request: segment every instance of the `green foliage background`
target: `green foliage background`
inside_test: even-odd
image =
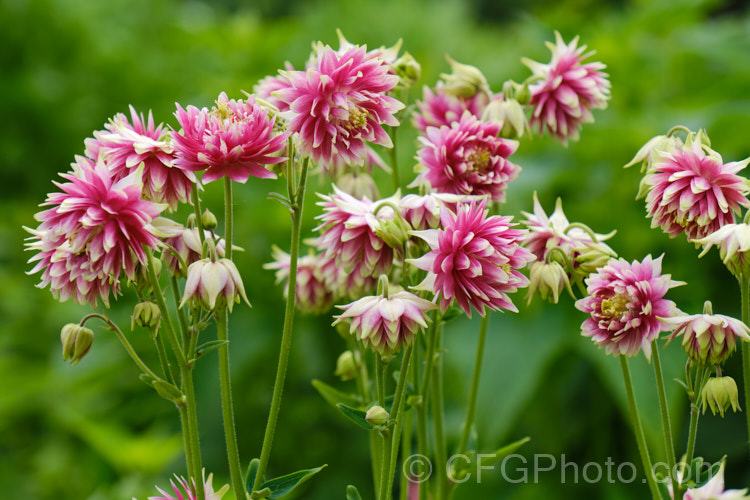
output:
[[[145,498],[174,471],[183,471],[177,413],[138,380],[136,370],[115,338],[101,330],[88,357],[75,368],[62,363],[58,332],[62,324],[79,320],[87,308],[54,301],[48,292],[35,289],[36,277],[27,277],[21,225],[33,226],[37,205],[53,187],[50,181],[83,151],[83,139],[130,103],[140,110],[153,109],[157,121],[173,122],[174,103],[208,105],[223,89],[233,98],[288,61],[301,68],[315,39],[336,45],[335,28],[340,27],[350,41],[375,46],[393,44],[399,37],[424,68],[421,84],[433,85],[446,66],[444,54],[482,69],[496,92],[505,79],[524,80],[529,71],[519,63],[522,56],[546,62],[550,56],[543,43],[558,29],[567,41],[577,34],[608,66],[613,88],[609,110],[596,112],[596,123],[584,127],[581,140],[565,148],[547,137],[524,140],[514,160],[525,168],[508,192],[507,215],[530,209],[534,189],[548,212],[560,195],[570,219],[587,223],[598,232],[619,231],[610,244],[627,260],[665,253],[664,271],[689,284],[669,293],[685,312],[698,312],[704,300],[713,299],[716,312],[739,316],[738,289],[713,252],[699,261],[694,247],[650,229],[642,203],[634,201],[640,173],[621,168],[647,139],[677,124],[707,129],[715,147],[729,162],[750,156],[750,19],[746,2],[643,0],[426,1],[418,0],[272,2],[145,0],[0,0],[0,214],[0,498],[87,500]],[[618,364],[578,334],[583,317],[565,297],[557,307],[535,301],[527,308],[520,293],[521,314],[493,314],[477,424],[481,452],[527,435],[533,437],[523,454],[544,453],[575,462],[638,461],[631,429],[622,415],[625,405]],[[236,189],[237,242],[246,249],[237,258],[253,308],[239,306],[231,321],[231,350],[241,455],[246,463],[259,453],[275,369],[282,318],[282,293],[261,265],[270,259],[270,244],[288,247],[288,215],[265,197],[268,191],[282,191],[281,181],[252,181]],[[309,383],[314,377],[332,383],[335,359],[345,347],[326,317],[298,319],[280,424],[269,472],[278,475],[326,463],[330,466],[308,485],[301,498],[343,498],[346,484],[355,484],[370,498],[367,437],[323,402]],[[645,484],[594,483],[561,481],[559,467],[529,484],[509,484],[495,470],[459,488],[457,498],[579,498],[638,499],[647,494]],[[456,441],[466,404],[478,322],[457,319],[447,326],[447,423]],[[743,414],[702,418],[697,451],[709,461],[728,454],[727,485],[733,488],[750,485]],[[210,356],[197,366],[199,415],[206,467],[227,482],[214,358]],[[651,368],[641,356],[632,362],[647,432],[660,460],[659,421]],[[687,405],[676,384],[669,384],[679,454],[685,444]],[[668,381],[680,374],[683,358],[676,343],[665,351]],[[413,137],[401,135],[402,177],[413,162]],[[126,327],[133,302],[127,296],[112,309],[112,316]],[[221,214],[218,186],[206,188],[208,204]],[[147,354],[149,342],[144,331],[134,331],[131,340]],[[740,380],[738,355],[725,370]],[[315,207],[310,203],[304,224],[312,229]],[[313,181],[310,191],[327,188]]]

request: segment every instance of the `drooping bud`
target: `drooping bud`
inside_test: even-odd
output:
[[[234,302],[239,303],[241,298],[250,305],[249,301],[246,296],[241,277],[234,263],[230,260],[222,258],[214,262],[207,258],[195,262],[189,266],[183,297],[180,303],[181,308],[188,302],[192,300],[208,310],[213,310],[219,307],[227,306],[231,313]]]
[[[482,117],[483,121],[491,120],[501,124],[500,137],[512,139],[520,139],[526,132],[530,132],[530,127],[523,107],[516,99],[492,99],[483,112]]]
[[[351,380],[357,376],[357,363],[356,358],[353,352],[349,350],[342,353],[337,359],[336,368],[334,375],[339,377],[343,381]]]
[[[158,329],[160,323],[161,315],[160,309],[155,303],[148,301],[144,301],[137,304],[134,309],[131,319],[131,329],[134,330],[136,325],[152,330]]]
[[[374,426],[380,426],[384,425],[388,422],[390,415],[382,406],[376,405],[370,408],[366,413],[365,420],[369,423]]]
[[[744,341],[750,341],[750,329],[743,322],[727,316],[715,314],[698,314],[694,315],[684,315],[661,319],[665,323],[677,325],[669,340],[681,335],[683,336],[682,345],[688,355],[697,365],[718,365],[724,362],[736,349],[737,339]]]
[[[538,292],[542,300],[549,300],[553,303],[558,303],[560,293],[566,289],[572,294],[569,279],[567,273],[561,264],[557,262],[537,262],[532,263],[530,271],[530,281],[528,289],[527,298],[529,305],[533,297]]]
[[[400,215],[396,214],[393,218],[379,220],[376,231],[376,235],[384,241],[388,245],[393,248],[400,248],[410,237],[409,232],[412,228]]]
[[[61,339],[63,350],[63,361],[69,361],[72,365],[76,365],[89,351],[92,345],[94,336],[93,331],[78,324],[74,323],[68,323],[61,330]]]
[[[406,88],[410,87],[421,77],[421,66],[409,52],[404,52],[404,54],[393,63],[392,67],[396,74],[400,79],[400,85]]]
[[[708,380],[701,393],[702,411],[704,415],[707,407],[709,406],[714,416],[718,411],[723,419],[724,413],[731,405],[733,412],[741,411],[738,399],[738,389],[736,383],[732,377],[726,376],[722,377],[713,377]]]
[[[195,213],[190,213],[187,218],[186,225],[186,227],[190,228],[194,228],[197,227],[197,218]]]
[[[356,198],[362,199],[360,198],[377,199],[379,196],[377,186],[372,176],[366,173],[346,173],[337,179],[337,185],[340,189]]]
[[[446,55],[447,60],[451,66],[452,74],[446,74],[444,73],[440,75],[445,84],[441,89],[444,92],[459,97],[470,98],[481,92],[489,95],[489,85],[483,73],[477,68],[473,66],[459,63]]]
[[[218,223],[216,216],[212,212],[207,209],[206,208],[202,214],[202,222],[204,229],[211,231],[217,227]]]
[[[575,262],[574,269],[577,274],[584,278],[593,273],[597,272],[599,268],[603,267],[612,258],[618,257],[615,251],[606,244],[599,242],[595,243],[591,241],[577,241],[578,246],[574,246],[572,252]]]

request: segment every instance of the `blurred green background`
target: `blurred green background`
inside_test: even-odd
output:
[[[315,39],[335,45],[338,26],[351,42],[391,46],[399,37],[423,67],[422,84],[433,85],[446,66],[445,54],[483,69],[495,92],[508,77],[520,82],[529,74],[520,57],[549,61],[544,43],[559,29],[566,41],[578,34],[609,68],[613,96],[608,110],[595,112],[596,123],[584,126],[581,140],[565,148],[547,137],[524,140],[513,158],[524,170],[508,191],[507,215],[531,210],[531,194],[535,189],[548,213],[561,195],[569,220],[585,222],[599,232],[618,231],[610,244],[628,260],[665,253],[664,271],[689,284],[668,294],[685,312],[698,313],[704,300],[713,299],[715,312],[739,316],[738,289],[713,252],[699,261],[694,247],[649,228],[642,202],[634,201],[640,172],[621,168],[647,139],[677,124],[707,129],[715,147],[729,162],[750,156],[750,15],[745,1],[503,0],[258,1],[91,0],[0,0],[0,208],[0,498],[67,500],[144,499],[183,467],[176,410],[138,380],[136,369],[114,337],[101,331],[89,356],[74,368],[62,362],[58,330],[64,323],[78,321],[89,309],[70,303],[55,303],[48,291],[34,288],[37,277],[27,277],[21,225],[34,226],[33,216],[57,176],[83,149],[83,140],[131,103],[141,112],[152,108],[157,121],[173,123],[174,102],[206,106],[223,90],[234,98],[288,61],[301,68]],[[518,293],[519,314],[493,314],[477,421],[481,452],[527,435],[533,439],[522,451],[532,465],[534,452],[578,462],[638,461],[632,432],[622,413],[626,406],[618,363],[578,333],[583,317],[566,296],[557,307],[535,300],[528,308]],[[237,243],[246,249],[237,258],[253,308],[239,306],[231,320],[231,351],[240,451],[244,464],[259,453],[275,369],[282,321],[282,293],[261,265],[270,260],[270,244],[288,247],[288,217],[282,207],[266,199],[267,191],[283,191],[282,181],[252,181],[236,188]],[[356,484],[365,498],[371,498],[367,436],[324,403],[309,383],[314,377],[341,386],[333,376],[335,360],[345,346],[325,316],[297,319],[284,403],[269,471],[273,476],[326,463],[330,466],[308,484],[300,498],[343,498],[346,484]],[[537,499],[542,498],[639,499],[648,494],[640,476],[634,484],[571,482],[561,483],[558,467],[530,484],[510,484],[492,471],[458,489],[457,498]],[[470,379],[478,325],[476,321],[455,320],[446,326],[447,423],[454,446],[460,430]],[[721,418],[707,415],[701,421],[696,453],[715,461],[728,454],[727,486],[750,486],[743,413]],[[205,465],[222,485],[227,479],[214,355],[197,366],[199,415]],[[633,360],[637,395],[656,460],[662,460],[659,421],[651,366],[641,356]],[[684,450],[688,409],[677,383],[668,383],[679,454]],[[667,381],[679,375],[683,358],[676,343],[664,351]],[[413,162],[413,137],[403,132],[399,154],[403,179]],[[134,301],[127,294],[110,312],[126,328]],[[221,213],[219,186],[208,185],[205,198],[216,213]],[[148,357],[150,343],[144,331],[134,331],[131,340]],[[725,370],[740,380],[738,355]],[[312,203],[304,221],[309,231],[314,225]],[[328,189],[314,180],[309,192]]]

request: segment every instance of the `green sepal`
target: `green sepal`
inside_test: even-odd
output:
[[[271,500],[283,498],[289,494],[300,485],[327,467],[327,463],[316,468],[297,471],[283,476],[264,481],[259,491],[253,491],[250,495],[252,499],[262,499],[266,498]],[[252,490],[259,463],[259,459],[254,459],[251,463],[248,472],[247,483],[248,491]]]
[[[366,412],[364,411],[353,408],[342,403],[339,403],[335,405],[342,413],[343,415],[356,424],[365,429],[370,430],[376,429],[376,427],[366,421]]]
[[[201,357],[223,345],[228,343],[228,340],[212,340],[202,344],[196,348],[195,357],[197,359]]]
[[[159,379],[153,380],[153,386],[158,394],[165,399],[171,401],[179,406],[184,405],[186,401],[186,396],[178,388],[171,384]]]
[[[364,402],[358,397],[341,391],[319,380],[315,379],[311,383],[318,392],[327,402],[333,406],[336,406],[341,403],[351,407],[360,407]]]
[[[356,487],[352,485],[348,485],[346,491],[346,499],[349,500],[361,500],[361,497]]]
[[[247,486],[247,490],[251,491],[256,478],[259,467],[260,461],[258,458],[253,458],[250,463],[245,474],[245,478],[244,479]]]
[[[291,211],[293,210],[292,205],[292,201],[286,196],[282,194],[274,192],[268,193],[268,199],[272,199],[277,201]]]

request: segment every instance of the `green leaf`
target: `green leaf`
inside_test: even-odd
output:
[[[486,466],[489,467],[493,466],[505,458],[513,453],[523,445],[530,441],[530,437],[526,437],[517,441],[507,445],[490,454],[482,454],[480,458],[482,467]],[[472,468],[478,466],[477,455],[474,450],[469,450],[466,454],[466,460],[459,460],[452,463],[451,476],[460,482],[470,472]]]
[[[251,461],[246,472],[245,477],[245,482],[248,491],[252,491],[255,480],[259,467],[260,461],[257,457],[251,460]]]
[[[319,380],[313,379],[312,384],[324,399],[333,406],[336,406],[341,403],[351,407],[360,407],[364,402],[358,397],[341,391]]]
[[[347,500],[361,500],[361,497],[356,487],[352,485],[348,485],[346,491],[346,496]]]
[[[268,193],[268,199],[272,199],[277,201],[291,211],[292,209],[292,203],[290,199],[286,196],[282,194],[274,192]]]
[[[365,420],[366,412],[364,411],[353,408],[342,403],[338,403],[336,406],[347,418],[361,427],[365,429],[370,430],[376,428]]]
[[[287,475],[271,479],[263,483],[261,487],[261,491],[266,489],[270,492],[264,498],[275,499],[283,498],[311,477],[317,474],[328,466],[325,464],[320,467],[298,471]]]
[[[532,439],[528,436],[502,447],[493,453],[494,457],[487,457],[482,459],[482,465],[490,466],[498,463],[506,457],[512,454],[521,447],[527,443]]]

